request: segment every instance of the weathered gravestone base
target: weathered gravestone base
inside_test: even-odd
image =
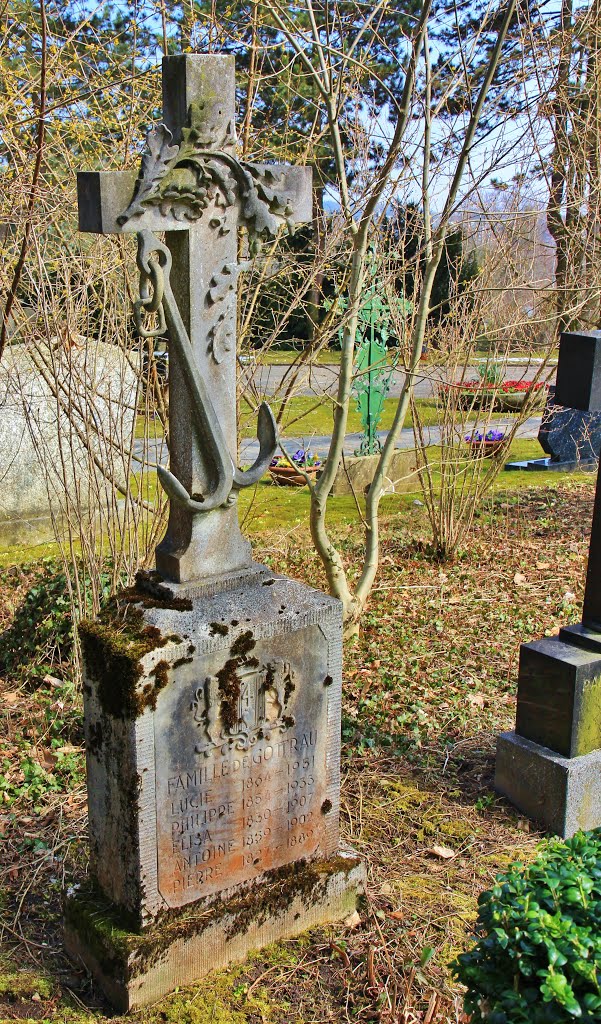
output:
[[[495,788],[510,799],[521,811],[546,829],[568,838],[580,829],[589,830],[601,824],[601,684],[601,654],[572,643],[569,627],[557,636],[522,645],[520,654],[516,730],[498,736],[495,781]]]
[[[85,669],[84,694],[91,851],[92,888],[72,894],[66,902],[66,940],[69,950],[85,962],[113,1003],[124,1010],[145,1004],[262,945],[353,913],[364,870],[354,854],[340,851],[338,829],[341,677],[341,613],[338,601],[256,565],[230,581],[231,589],[164,584],[156,574],[116,598],[99,621],[81,624]]]
[[[342,920],[355,911],[357,893],[364,880],[364,868],[354,855],[342,851],[337,857],[293,865],[271,872],[267,880],[233,897],[198,906],[194,904],[141,933],[125,931],[123,917],[96,897],[82,893],[68,901],[66,908],[65,944],[70,954],[84,962],[112,1004],[123,1013],[154,1002],[177,987],[189,985],[214,970],[245,959],[249,952],[314,927]]]

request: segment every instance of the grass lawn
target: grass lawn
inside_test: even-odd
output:
[[[305,437],[329,435],[332,429],[333,415],[333,402],[325,396],[319,400],[313,396],[298,396],[291,399],[287,407],[285,418],[280,430],[282,436]],[[256,412],[244,401],[241,408],[240,434],[244,439],[256,436]],[[428,399],[418,399],[424,425],[431,425],[438,422],[439,416],[435,401]],[[146,430],[150,438],[160,437],[163,433],[160,424],[156,421],[152,421],[146,426],[144,418],[139,415],[136,426],[136,438],[144,438]],[[395,399],[386,399],[379,429],[390,429],[397,403]],[[362,428],[359,413],[352,402],[349,414],[348,433],[360,432]],[[413,423],[409,412],[404,426],[410,427]],[[278,403],[272,403],[272,410],[277,417]]]
[[[83,879],[87,872],[86,809],[81,700],[68,643],[68,620],[57,602],[57,568],[30,551],[15,552],[0,572],[0,812],[0,1020],[39,1020],[52,1024],[128,1024],[347,1024],[351,1020],[398,1021],[421,1022],[430,1006],[430,1024],[454,1024],[461,1020],[460,995],[446,964],[466,943],[475,918],[477,897],[514,858],[530,859],[541,836],[492,789],[495,735],[514,723],[516,671],[520,642],[555,633],[560,625],[578,619],[592,505],[594,474],[502,473],[476,518],[463,555],[444,565],[427,557],[428,526],[424,507],[414,505],[415,494],[386,497],[383,502],[382,563],[358,641],[346,650],[343,688],[342,833],[366,859],[369,886],[353,928],[323,928],[260,952],[243,964],[218,973],[126,1019],[112,1014],[81,969],[67,960],[61,942],[61,892],[64,885]],[[241,512],[258,560],[318,588],[325,585],[323,569],[308,540],[306,489],[276,489],[267,482],[242,495]],[[361,542],[357,511],[351,498],[331,502],[331,528],[348,566],[358,565]],[[536,442],[516,442],[512,457],[540,453]]]

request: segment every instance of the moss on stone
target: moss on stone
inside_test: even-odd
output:
[[[122,910],[117,910],[96,888],[91,882],[74,894],[65,898],[64,905],[65,926],[76,934],[84,947],[90,952],[104,972],[112,977],[125,980],[127,972],[127,963],[132,940],[135,941],[135,919]]]
[[[51,999],[55,992],[55,984],[50,978],[31,971],[24,970],[20,971],[12,970],[4,971],[0,970],[0,1001],[17,1002],[23,1000],[30,1000],[36,993],[43,1000]]]
[[[243,667],[258,667],[258,659],[249,657],[256,644],[252,631],[248,630],[238,636],[231,645],[229,658],[224,665],[216,674],[221,702],[220,709],[221,720],[224,728],[229,732],[237,726],[239,720],[238,709],[241,690],[241,681],[238,670]]]
[[[300,861],[266,872],[261,882],[255,882],[237,896],[225,901],[218,897],[212,900],[200,900],[187,906],[164,911],[151,926],[141,931],[137,930],[134,917],[117,909],[91,885],[65,901],[65,920],[108,975],[123,981],[140,975],[150,968],[175,941],[200,935],[215,923],[224,920],[226,936],[231,938],[248,930],[253,924],[262,925],[269,917],[283,914],[294,900],[300,897],[305,906],[324,897],[330,877],[341,872],[346,875],[358,865],[356,858],[334,857],[323,861],[306,862]]]
[[[148,708],[155,708],[158,694],[166,684],[168,663],[161,660],[152,673],[156,683],[138,691],[138,683],[143,673],[142,660],[149,653],[170,643],[182,641],[178,635],[163,636],[157,627],[144,622],[144,607],[168,607],[186,610],[192,604],[183,599],[171,601],[160,601],[134,588],[129,588],[114,597],[95,620],[83,620],[78,627],[87,673],[96,681],[98,699],[104,712],[116,718],[135,719]]]

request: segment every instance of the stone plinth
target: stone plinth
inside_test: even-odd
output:
[[[517,733],[566,757],[574,757],[589,753],[601,747],[601,654],[562,641],[561,637],[550,637],[521,646],[520,657],[516,725]]]
[[[211,584],[163,585],[157,577],[115,599],[99,621],[80,626],[84,660],[84,693],[92,878],[117,931],[129,934],[125,954],[98,958],[98,938],[73,908],[67,914],[68,947],[87,963],[112,1001],[126,1008],[142,1004],[266,942],[348,914],[354,905],[360,871],[355,861],[339,860],[339,778],[341,676],[341,611],[338,601],[256,565],[236,576]],[[149,945],[162,953],[151,963],[140,951]],[[290,882],[289,899],[274,900],[284,881]],[[188,934],[184,924],[190,917],[203,923]],[[242,900],[245,908],[244,927],[235,925]]]
[[[569,758],[512,732],[506,732],[497,737],[495,789],[510,800],[519,810],[543,828],[564,838],[571,837],[577,830],[590,830],[601,826],[601,751],[597,750],[585,755]]]
[[[128,931],[122,916],[116,914],[113,907],[93,892],[80,891],[70,896],[65,905],[65,943],[70,954],[84,961],[114,1006],[124,1012],[152,1003],[176,987],[184,986],[214,970],[244,959],[249,952],[283,938],[293,936],[310,928],[342,920],[354,912],[358,893],[364,886],[364,866],[355,855],[344,850],[325,860],[301,861],[267,873],[262,880],[231,898],[191,904],[182,911],[164,916],[159,923],[141,932]]]
[[[347,457],[339,467],[334,480],[332,491],[333,496],[349,494],[363,495],[370,487],[380,458],[379,455]],[[414,450],[397,449],[393,454],[387,477],[384,481],[383,494],[404,493],[416,489],[417,480],[416,469],[416,454]]]
[[[499,736],[497,746],[495,788],[523,812],[545,828],[567,838],[579,829],[593,829],[601,824],[601,635],[581,626],[563,628],[559,635],[522,645],[520,652],[516,730]]]

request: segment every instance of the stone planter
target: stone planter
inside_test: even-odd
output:
[[[346,457],[337,472],[332,489],[332,495],[363,494],[370,488],[379,460],[379,455]],[[419,489],[416,472],[416,452],[412,449],[397,449],[393,454],[387,476],[384,481],[383,494],[402,493]]]
[[[452,391],[456,394],[455,401],[457,406],[464,411],[479,410],[484,407],[494,411],[496,408],[498,400],[493,390],[484,390],[480,392],[475,392],[471,390],[464,391],[453,388]]]
[[[469,389],[463,390],[459,387],[454,387],[448,391],[454,394],[454,399],[457,406],[464,411],[477,410],[485,408],[495,412],[519,412],[531,393],[527,391],[502,392],[501,388],[495,389],[483,389],[480,393]],[[546,388],[539,388],[536,392],[532,410],[543,407],[546,398]]]
[[[279,466],[273,466],[268,469],[275,484],[279,486],[296,486],[301,487],[306,485],[306,480],[304,474],[288,464]],[[316,477],[318,470],[322,467],[314,466],[309,466],[303,470],[312,480]]]

